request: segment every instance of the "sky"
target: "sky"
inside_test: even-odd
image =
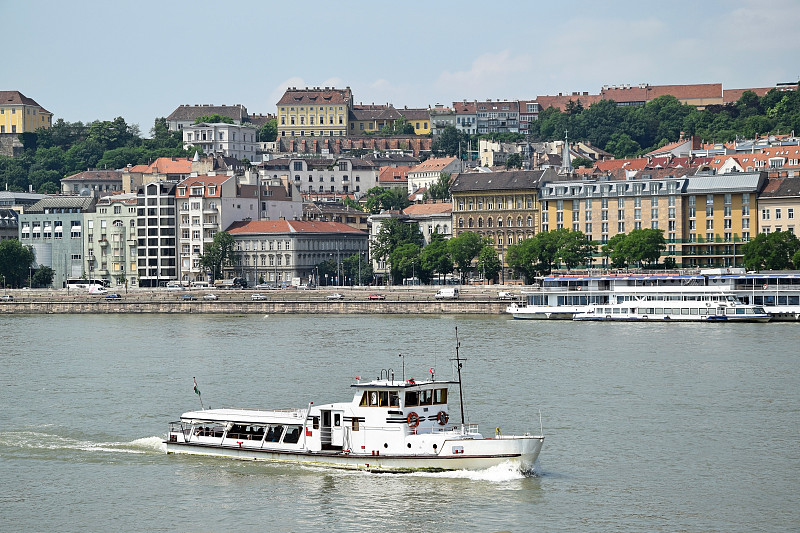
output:
[[[237,0],[192,2],[107,0],[0,0],[0,19],[4,24],[4,52],[0,66],[0,90],[18,90],[66,122],[108,120],[121,116],[148,137],[156,117],[166,117],[181,104],[244,105],[250,114],[276,113],[276,104],[287,87],[328,86],[352,88],[355,103],[391,104],[397,107],[426,107],[463,100],[520,99],[578,91],[597,95],[603,85],[722,83],[724,89],[764,87],[800,79],[797,45],[800,40],[800,0],[674,0],[670,2],[575,0],[569,2],[448,0],[391,2],[378,0],[285,2]]]

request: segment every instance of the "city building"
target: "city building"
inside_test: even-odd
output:
[[[497,252],[501,263],[504,264],[507,247],[536,234],[539,230],[540,219],[539,190],[543,183],[559,181],[559,177],[554,169],[545,170],[523,170],[492,172],[471,172],[461,173],[455,176],[450,187],[452,198],[452,233],[454,238],[464,231],[472,231],[487,239]],[[511,279],[511,273],[504,267],[501,273],[501,280]]]
[[[278,137],[323,137],[346,136],[350,130],[348,122],[353,103],[353,97],[350,88],[338,89],[332,87],[299,89],[292,87],[287,89],[277,104]]]
[[[471,135],[477,134],[477,121],[478,117],[477,112],[477,103],[465,101],[459,102],[453,102],[453,110],[456,116],[456,122],[455,127],[461,132]]]
[[[139,285],[143,287],[160,287],[171,281],[178,279],[177,260],[177,222],[175,204],[176,183],[161,181],[145,184],[138,190],[137,199],[137,269]]]
[[[796,235],[800,235],[800,226],[798,222],[800,218],[800,177],[782,177],[780,178],[769,178],[757,199],[758,209],[758,229],[752,231],[767,234],[780,231],[788,231]]]
[[[431,117],[429,108],[411,108],[405,107],[399,111],[400,113],[407,123],[412,125],[414,128],[414,133],[417,135],[427,135],[432,133]]]
[[[166,119],[169,131],[179,131],[194,124],[196,120],[202,117],[217,115],[223,116],[232,119],[234,124],[241,125],[251,120],[250,119],[247,110],[243,105],[238,104],[229,106],[225,105],[218,106],[206,104],[200,105],[197,104],[193,105],[181,105],[172,112]]]
[[[346,195],[358,193],[364,193],[377,184],[378,174],[378,168],[368,160],[351,157],[329,158],[290,158],[273,159],[260,163],[257,168],[262,177],[269,177],[275,179],[285,179],[297,190],[303,193],[328,193],[336,195]]]
[[[88,170],[65,177],[60,180],[61,188],[61,194],[68,195],[91,195],[98,196],[115,192],[119,192],[123,190],[122,172],[114,170]]]
[[[498,100],[496,101],[488,100],[476,102],[477,114],[477,134],[494,133],[515,133],[519,131],[519,101]]]
[[[303,205],[303,213],[302,220],[308,221],[331,222],[342,223],[366,233],[369,229],[368,220],[369,213],[355,209],[337,202],[305,202]]]
[[[444,157],[440,158],[431,158],[408,170],[407,176],[408,182],[408,193],[411,194],[421,189],[427,189],[433,183],[438,181],[442,173],[446,173],[453,174],[462,171],[462,164],[459,158],[453,157]]]
[[[317,266],[322,262],[332,260],[340,266],[345,258],[356,254],[367,260],[369,235],[345,224],[333,222],[298,221],[275,220],[271,221],[242,221],[233,223],[227,230],[235,239],[236,265],[225,269],[225,277],[243,277],[250,285],[264,281],[272,284],[289,285],[295,284],[340,285],[351,284],[341,273],[338,278],[318,279]]]
[[[54,272],[53,288],[65,288],[67,278],[78,278],[85,275],[83,258],[84,250],[83,232],[85,214],[94,211],[96,198],[88,196],[60,196],[44,198],[29,208],[19,216],[19,239],[22,245],[32,247],[35,255],[33,270],[43,265],[52,268]]]
[[[437,233],[448,239],[452,236],[452,203],[448,201],[443,202],[430,202],[414,204],[404,209],[403,214],[409,220],[417,223],[425,239],[425,245],[430,244],[433,233]]]
[[[178,243],[179,253],[178,276],[182,282],[210,281],[208,272],[200,266],[200,259],[205,250],[205,246],[213,242],[214,235],[238,220],[258,220],[260,206],[259,187],[252,185],[239,185],[236,177],[228,175],[202,175],[189,177],[176,186],[175,201],[178,208]]]
[[[15,239],[19,239],[19,219],[18,221],[19,214],[13,209],[0,208],[0,240]]]
[[[187,158],[165,157],[160,157],[148,165],[129,165],[121,171],[122,175],[122,188],[124,192],[137,192],[142,185],[153,182],[162,181],[180,182],[197,169],[193,169],[193,161]]]
[[[94,210],[84,214],[85,229],[83,233],[84,262],[83,271],[89,279],[105,279],[111,285],[138,286],[137,208],[138,202],[136,193],[125,193],[116,195],[101,197],[97,202]]]
[[[455,110],[441,104],[437,104],[429,110],[429,114],[431,127],[431,132],[435,135],[439,135],[449,126],[455,127],[457,122],[457,116]]]
[[[396,121],[401,118],[401,114],[392,105],[372,105],[355,104],[350,108],[348,136],[358,136],[366,134],[373,134],[380,131],[384,128],[393,128]]]
[[[636,85],[625,84],[619,85],[603,86],[600,94],[602,99],[615,101],[620,106],[641,106],[650,101],[665,95],[671,95],[678,99],[681,103],[695,106],[699,109],[703,109],[709,105],[721,105],[723,101],[722,83],[673,85],[652,85],[645,83]]]
[[[380,168],[378,179],[378,185],[386,189],[401,189],[405,192],[408,188],[408,172],[413,167],[394,167],[386,166]]]
[[[23,147],[17,136],[22,133],[33,132],[40,128],[51,128],[53,114],[42,107],[34,100],[17,91],[0,91],[0,155],[11,157],[17,156]]]
[[[6,191],[0,191],[0,208],[12,209],[19,213],[23,213],[29,207],[48,196],[44,194],[12,191],[4,190]]]
[[[182,129],[184,149],[188,150],[196,148],[206,154],[219,154],[241,160],[246,159],[252,162],[256,162],[261,158],[257,153],[259,149],[258,133],[255,127],[248,125],[241,125],[222,123],[199,123],[186,126]]]

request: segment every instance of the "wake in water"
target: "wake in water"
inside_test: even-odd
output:
[[[73,450],[93,452],[97,451],[102,452],[140,454],[165,453],[166,449],[162,441],[162,437],[150,437],[142,438],[129,442],[95,442],[41,432],[31,431],[12,431],[8,432],[0,432],[0,447],[12,449],[47,450]]]

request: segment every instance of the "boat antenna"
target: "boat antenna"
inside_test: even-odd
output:
[[[458,339],[458,335],[457,326],[455,327],[456,343],[456,355],[455,359],[450,359],[456,361],[457,365],[459,391],[460,405],[461,423],[463,427],[465,420],[464,411],[463,392],[461,372],[462,362],[467,360],[460,358],[459,354],[460,342]]]
[[[195,376],[193,378],[194,388],[194,392],[198,395],[201,405],[201,407],[204,411],[204,406],[202,400],[201,393],[198,387]]]
[[[405,373],[404,360],[404,356],[402,353],[398,355],[402,360],[402,381],[405,382]]]

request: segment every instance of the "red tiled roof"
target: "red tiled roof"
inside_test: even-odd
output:
[[[344,89],[328,88],[307,88],[303,89],[289,88],[284,94],[277,104],[278,106],[283,105],[334,104],[349,104],[352,97],[351,89],[348,87]]]
[[[386,166],[379,169],[378,182],[393,183],[400,183],[407,182],[408,178],[408,171],[412,169],[409,167],[394,167]]]
[[[444,214],[448,214],[452,212],[452,204],[449,202],[440,202],[436,203],[428,203],[414,204],[404,209],[403,213],[407,215],[421,215]]]
[[[336,222],[306,221],[268,220],[260,221],[242,221],[234,222],[226,231],[234,235],[239,234],[284,233],[343,233],[364,235],[364,232],[342,223]]]
[[[409,169],[410,172],[416,172],[434,170],[438,170],[444,168],[452,163],[458,159],[454,157],[446,157],[444,158],[432,158],[425,161],[416,166]]]

